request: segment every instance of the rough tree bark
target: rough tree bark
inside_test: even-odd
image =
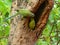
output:
[[[53,0],[30,0],[30,2],[28,3],[23,0],[12,0],[12,7],[11,14],[17,13],[16,12],[16,10],[22,8],[27,8],[28,9],[35,14],[35,18],[36,24],[35,28],[32,32],[31,30],[28,26],[28,21],[30,21],[26,18],[25,18],[22,20],[20,16],[19,16],[13,17],[15,18],[11,20],[11,28],[9,36],[9,40],[8,44],[11,45],[34,45],[37,40],[39,36],[39,34],[40,36],[47,22],[49,15],[50,12],[53,6],[54,2]]]

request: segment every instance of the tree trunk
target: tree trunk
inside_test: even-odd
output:
[[[41,34],[45,26],[49,16],[49,14],[52,8],[54,3],[53,4],[53,0],[31,0],[28,2],[25,1],[27,0],[12,0],[12,8],[11,13],[12,15],[16,13],[17,10],[22,8],[26,8],[35,14],[35,18],[34,16],[36,23],[36,25],[34,30],[31,30],[28,26],[28,24],[29,20],[27,18],[21,19],[21,16],[19,16],[13,17],[15,18],[11,20],[11,28],[9,36],[9,43],[7,44],[12,45],[35,45],[35,41],[36,42],[38,38]]]

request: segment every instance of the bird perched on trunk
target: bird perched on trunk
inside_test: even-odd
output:
[[[35,25],[34,15],[35,17],[34,13],[33,13],[27,9],[21,9],[19,10],[18,10],[16,14],[9,17],[5,19],[5,21],[9,19],[18,15],[22,16],[22,18],[29,18],[30,20],[29,24],[28,24],[30,29],[34,29]]]

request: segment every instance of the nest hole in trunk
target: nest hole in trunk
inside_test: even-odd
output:
[[[39,20],[42,14],[43,12],[44,14],[44,10],[47,5],[48,5],[48,1],[44,1],[39,7],[37,11],[35,13],[35,18],[34,16],[36,25]]]

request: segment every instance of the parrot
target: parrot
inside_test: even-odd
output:
[[[8,21],[7,20],[12,18],[18,15],[19,13],[23,18],[26,17],[34,17],[35,16],[32,12],[27,9],[21,9],[16,12],[18,13],[15,13],[15,14],[11,16],[6,18],[4,21]]]
[[[20,9],[16,11],[18,12],[17,13],[9,17],[4,20],[5,21],[9,19],[18,15],[21,15],[23,17],[21,18],[26,18],[30,19],[30,20],[29,24],[28,24],[31,29],[34,29],[35,25],[34,15],[35,17],[34,13],[33,13],[27,9]]]
[[[29,24],[29,28],[33,30],[35,27],[35,22],[34,18],[31,18]]]
[[[29,27],[29,28],[33,30],[35,26],[35,22],[34,17],[35,15],[33,13],[26,9],[20,9],[20,11],[19,11],[22,16],[24,17],[28,17],[28,20],[30,17],[30,21],[28,25]],[[23,12],[23,13],[22,14],[22,12]]]
[[[27,17],[34,17],[34,14],[30,11],[27,9],[21,9],[17,12],[20,12],[18,13],[22,15],[20,16]]]

